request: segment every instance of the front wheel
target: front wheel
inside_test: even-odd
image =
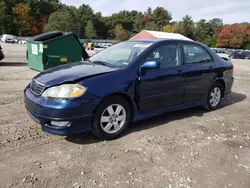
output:
[[[130,124],[131,118],[131,110],[130,106],[127,102],[126,100],[121,97],[117,96],[113,96],[106,99],[101,103],[94,115],[92,125],[92,132],[98,137],[105,140],[109,140],[114,139],[121,135],[128,126]]]
[[[222,98],[223,94],[223,88],[220,83],[215,83],[210,89],[207,95],[207,99],[206,102],[203,106],[206,110],[213,110],[218,109],[221,103]]]
[[[1,49],[0,51],[0,61],[4,59],[4,55]]]

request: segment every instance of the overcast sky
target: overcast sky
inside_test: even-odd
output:
[[[60,0],[64,3],[70,5],[79,6],[84,3],[89,5],[93,8],[95,12],[101,12],[105,17],[121,10],[137,10],[142,12],[146,11],[148,7],[154,8],[158,6],[162,6],[172,13],[173,20],[179,20],[187,14],[192,16],[192,18],[196,21],[203,18],[206,19],[211,19],[216,17],[223,19],[224,23],[249,22],[250,22],[250,0],[188,0],[129,0]]]

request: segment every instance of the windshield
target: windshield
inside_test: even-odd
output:
[[[90,58],[89,60],[93,62],[110,64],[111,66],[120,67],[125,67],[127,66],[140,54],[152,44],[153,43],[147,42],[139,42],[125,41],[127,42],[122,42],[108,48],[102,51],[101,51]]]
[[[7,35],[6,38],[9,39],[14,39],[14,36],[10,35]]]

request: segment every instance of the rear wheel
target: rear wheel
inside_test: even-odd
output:
[[[206,109],[209,110],[213,110],[218,109],[221,103],[222,98],[223,94],[223,88],[220,83],[215,83],[210,89],[207,95],[207,98],[206,103],[202,106]]]
[[[105,99],[102,103],[101,103],[94,115],[94,117],[92,125],[92,132],[99,138],[107,140],[114,139],[121,135],[126,128],[127,128],[130,123],[131,119],[131,109],[129,105],[126,100],[125,101],[122,97],[116,96]]]

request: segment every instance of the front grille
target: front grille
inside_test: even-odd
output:
[[[46,87],[42,84],[38,82],[34,79],[33,79],[30,84],[30,89],[33,94],[37,95],[41,95],[43,92],[45,88]]]

